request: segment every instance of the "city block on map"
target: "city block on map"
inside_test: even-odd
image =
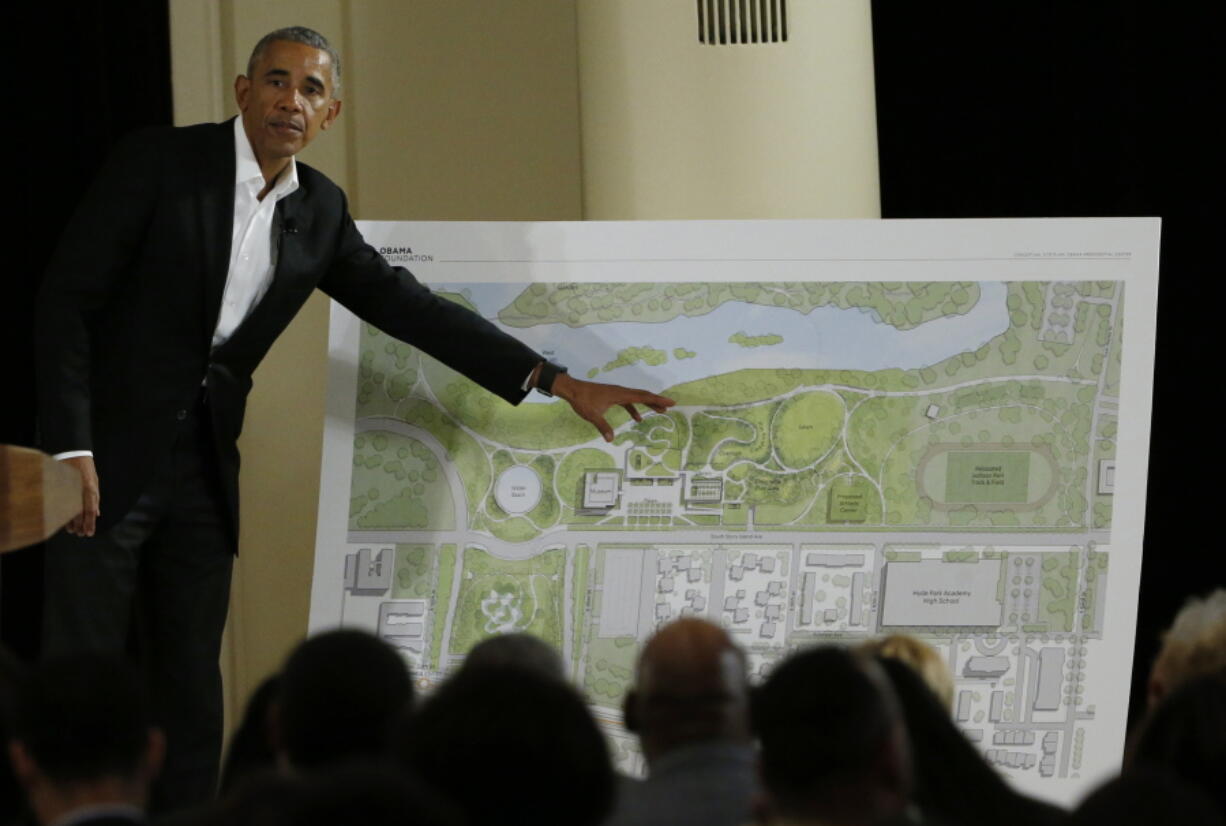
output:
[[[560,283],[446,285],[442,289],[586,378],[647,386],[677,400],[674,409],[635,424],[619,409],[610,415],[618,435],[610,445],[560,402],[529,401],[512,408],[439,363],[365,325],[361,332],[345,568],[335,572],[345,624],[364,624],[404,652],[425,688],[455,667],[478,640],[499,632],[528,631],[555,645],[611,736],[621,764],[633,770],[639,759],[620,723],[620,705],[643,641],[661,624],[688,614],[719,622],[746,649],[756,678],[793,648],[820,642],[854,643],[894,631],[919,636],[940,650],[957,679],[953,716],[991,762],[1018,779],[1077,778],[1094,728],[1093,658],[1104,629],[1121,365],[1123,283],[1111,280],[908,283]]]

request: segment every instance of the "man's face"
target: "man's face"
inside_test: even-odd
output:
[[[333,99],[333,69],[329,53],[304,44],[290,41],[274,41],[267,46],[247,76],[239,76],[235,83],[236,98],[247,136],[262,167],[297,154],[311,142],[321,129],[329,128],[339,113],[341,101]]]

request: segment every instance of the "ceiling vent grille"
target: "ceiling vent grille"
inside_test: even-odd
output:
[[[786,0],[696,0],[699,41],[709,45],[731,45],[787,42],[788,37]]]

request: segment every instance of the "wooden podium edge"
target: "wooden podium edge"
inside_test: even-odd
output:
[[[74,468],[34,449],[9,445],[0,445],[0,554],[39,543],[54,534],[81,511],[82,497],[82,484],[80,476]]]

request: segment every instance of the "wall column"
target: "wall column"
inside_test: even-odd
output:
[[[585,219],[875,218],[879,212],[870,4],[865,0],[580,0],[578,22]],[[777,7],[786,2],[787,42],[701,43],[699,10],[711,14],[717,42],[721,23],[727,38],[744,31],[749,39],[780,28]]]

